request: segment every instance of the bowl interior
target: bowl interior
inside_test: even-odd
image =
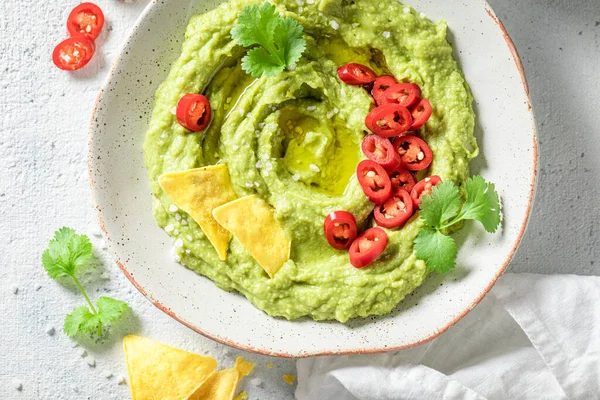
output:
[[[151,3],[133,29],[100,95],[91,126],[90,153],[90,177],[100,219],[112,252],[123,270],[140,291],[164,311],[202,334],[230,345],[252,351],[283,356],[376,352],[402,348],[427,341],[445,330],[476,305],[508,265],[525,229],[533,196],[537,163],[535,129],[527,92],[516,52],[487,4],[481,1],[449,2],[442,0],[412,0],[406,2],[434,20],[445,19],[449,26],[449,39],[473,92],[477,117],[476,134],[482,153],[472,164],[472,171],[495,183],[502,199],[504,220],[497,234],[486,234],[479,225],[469,224],[457,238],[460,248],[456,271],[444,276],[433,275],[388,316],[354,320],[347,324],[332,322],[316,322],[306,319],[293,322],[271,317],[253,307],[242,295],[221,291],[211,281],[192,272],[174,261],[170,254],[172,239],[156,225],[152,215],[152,198],[143,159],[142,144],[151,112],[156,88],[166,77],[172,62],[177,58],[189,16],[212,9],[217,2],[181,0],[166,0]]]

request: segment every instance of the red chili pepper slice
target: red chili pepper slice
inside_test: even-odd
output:
[[[176,110],[176,116],[180,125],[189,130],[195,132],[203,131],[209,125],[211,118],[211,107],[209,101],[204,95],[198,94],[185,94],[179,101]]]
[[[370,264],[378,258],[385,249],[387,245],[387,234],[383,229],[376,227],[367,230],[356,239],[352,243],[349,250],[349,257],[352,265],[357,268],[362,268]]]
[[[380,204],[386,201],[391,196],[391,182],[386,171],[378,164],[370,160],[362,160],[357,167],[357,178],[365,194],[370,201],[376,204]]]
[[[397,83],[396,79],[389,75],[383,75],[375,79],[372,90],[371,89],[371,94],[375,101],[376,105],[380,105],[383,99],[383,95],[386,90],[393,85]]]
[[[67,19],[67,29],[71,37],[83,35],[94,41],[100,33],[103,27],[105,18],[101,8],[92,3],[86,2],[80,4],[73,9]]]
[[[433,158],[433,154],[427,143],[418,137],[411,135],[406,135],[395,139],[394,146],[400,157],[402,167],[411,171],[419,171],[427,168],[431,163]]]
[[[396,195],[399,190],[403,190],[410,193],[412,189],[415,185],[416,181],[412,173],[406,170],[400,166],[390,173],[389,175],[392,187],[392,195]]]
[[[410,130],[417,130],[425,124],[432,114],[432,108],[429,100],[425,99],[421,99],[416,105],[412,107],[410,111],[413,118],[413,123],[410,128]]]
[[[77,70],[84,67],[91,59],[95,50],[94,42],[84,36],[78,36],[69,38],[63,41],[56,46],[53,52],[52,57],[53,63],[59,68],[63,70]]]
[[[350,63],[342,66],[338,68],[337,73],[338,77],[345,83],[351,85],[365,85],[371,83],[376,79],[377,75],[373,70],[366,66],[361,64],[355,63]]]
[[[400,135],[406,132],[412,124],[412,117],[407,108],[397,104],[385,104],[377,107],[368,114],[365,120],[365,124],[371,131],[380,136],[387,138]]]
[[[377,224],[383,227],[390,229],[398,227],[404,224],[413,214],[413,201],[409,193],[404,190],[400,189],[389,199],[384,203],[375,207],[374,212],[374,218]]]
[[[400,164],[400,158],[390,141],[377,135],[369,134],[363,140],[361,146],[363,153],[371,160],[379,164],[387,171],[394,171]]]
[[[382,97],[382,103],[385,104],[392,103],[396,103],[408,108],[412,107],[414,105],[420,100],[421,96],[421,90],[419,86],[415,84],[411,83],[398,83],[389,87],[384,93]]]
[[[441,182],[441,178],[435,175],[433,176],[427,177],[418,182],[414,187],[411,192],[411,196],[415,207],[419,207],[422,197],[430,194],[433,187],[434,186]]]
[[[342,250],[349,248],[357,235],[357,228],[355,218],[352,214],[346,211],[334,211],[327,216],[324,223],[324,228],[325,236],[329,244],[335,249]]]

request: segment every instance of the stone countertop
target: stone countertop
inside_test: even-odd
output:
[[[97,93],[123,40],[148,0],[128,3],[117,0],[96,0],[107,16],[106,28],[98,43],[98,54],[85,70],[68,74],[55,68],[49,57],[54,46],[66,36],[64,22],[76,0],[55,0],[48,2],[21,2],[5,0],[0,3],[0,224],[0,328],[0,399],[129,399],[129,387],[117,382],[126,372],[120,337],[127,330],[182,348],[217,358],[221,366],[228,368],[239,354],[257,363],[253,377],[260,377],[264,383],[257,388],[247,379],[244,386],[253,399],[292,399],[294,387],[282,381],[282,374],[294,374],[295,361],[248,354],[216,343],[197,334],[163,314],[134,289],[110,259],[97,232],[87,175],[87,127]],[[537,195],[528,231],[510,269],[516,272],[598,274],[600,208],[597,201],[600,185],[596,178],[600,173],[600,68],[600,3],[596,0],[527,0],[521,1],[491,0],[491,4],[509,31],[523,59],[538,125],[541,157]],[[61,334],[64,315],[83,303],[83,298],[69,286],[63,286],[47,277],[39,258],[54,230],[67,225],[91,236],[98,261],[97,272],[105,277],[84,284],[94,298],[104,293],[129,302],[134,314],[105,343],[75,342]]]

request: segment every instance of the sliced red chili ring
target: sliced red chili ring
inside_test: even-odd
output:
[[[179,101],[176,110],[176,116],[180,125],[189,130],[195,132],[203,131],[209,125],[211,118],[211,107],[209,101],[204,95],[198,94],[185,94]]]
[[[53,52],[52,57],[53,63],[59,68],[63,70],[77,70],[84,67],[91,59],[95,50],[95,46],[93,41],[84,36],[78,36],[69,38],[63,41],[56,46]]]
[[[393,85],[397,83],[396,79],[389,75],[383,75],[375,79],[372,90],[371,89],[371,94],[374,99],[376,104],[380,105],[383,99],[383,95],[386,90]]]
[[[338,68],[337,73],[338,77],[345,83],[351,85],[365,85],[371,83],[376,79],[377,75],[373,70],[366,66],[361,64],[355,63],[350,63],[342,66]]]
[[[370,160],[362,160],[357,167],[357,178],[365,194],[370,201],[376,204],[380,204],[387,200],[391,194],[391,182],[386,171],[378,164]]]
[[[84,35],[92,40],[96,39],[103,27],[105,18],[101,8],[92,3],[86,2],[80,4],[73,9],[67,19],[67,29],[71,37],[72,36]]]
[[[428,120],[432,114],[432,108],[430,103],[428,99],[421,99],[416,105],[411,108],[411,114],[413,118],[413,124],[411,125],[410,130],[417,130],[423,126]]]
[[[392,187],[392,195],[396,194],[398,190],[404,190],[409,193],[415,185],[416,181],[412,173],[400,166],[390,173],[389,175]]]
[[[387,245],[387,234],[383,229],[376,227],[367,230],[356,239],[352,243],[349,250],[349,256],[351,264],[356,268],[362,268],[374,262],[384,251]]]
[[[419,207],[422,197],[422,196],[426,196],[430,194],[433,187],[434,186],[441,182],[441,178],[435,175],[433,176],[427,177],[418,182],[414,187],[411,192],[411,196],[415,207]]]
[[[351,244],[357,236],[357,229],[355,217],[349,212],[339,210],[341,211],[334,211],[327,216],[324,223],[324,231],[326,239],[331,246],[336,249],[341,250],[349,248]]]
[[[387,171],[394,171],[400,164],[400,157],[389,140],[373,134],[368,134],[363,140],[361,146],[363,153],[371,160],[379,164]]]
[[[408,170],[413,171],[419,171],[427,168],[431,163],[433,158],[433,154],[427,143],[418,137],[411,135],[405,135],[395,139],[394,146],[400,157],[402,166]]]
[[[398,104],[392,104],[385,104],[377,107],[368,114],[365,120],[365,124],[371,131],[380,136],[387,138],[400,135],[406,132],[412,124],[412,117],[408,109]]]
[[[398,227],[404,224],[413,214],[413,201],[409,193],[404,190],[400,189],[389,198],[386,202],[375,207],[374,212],[374,218],[377,224],[383,227],[390,229]]]
[[[416,104],[420,99],[421,91],[418,85],[411,83],[398,83],[391,86],[383,93],[382,100],[382,104],[396,103],[408,108]]]

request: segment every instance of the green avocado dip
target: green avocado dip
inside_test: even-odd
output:
[[[352,62],[367,65],[380,75],[390,74],[400,81],[417,83],[433,106],[433,114],[420,133],[435,154],[431,167],[417,174],[417,180],[433,174],[460,185],[469,177],[469,161],[479,153],[474,136],[474,115],[470,91],[446,38],[445,21],[434,23],[414,10],[394,0],[316,0],[312,1],[270,0],[278,11],[299,21],[303,26],[307,47],[299,63],[273,77],[252,78],[241,69],[241,59],[248,50],[234,43],[230,33],[238,15],[245,6],[263,2],[245,0],[232,0],[207,13],[191,18],[180,56],[157,91],[154,109],[144,145],[145,158],[154,199],[154,214],[158,224],[175,240],[175,258],[188,268],[211,279],[221,289],[240,292],[257,307],[270,315],[294,319],[307,316],[317,320],[336,320],[345,322],[352,318],[386,314],[424,281],[428,274],[425,263],[414,256],[413,241],[422,225],[417,213],[401,229],[387,230],[388,246],[377,262],[359,270],[350,264],[347,251],[338,251],[329,246],[323,234],[323,222],[330,212],[343,209],[355,215],[360,232],[374,225],[369,216],[374,206],[364,195],[355,175],[356,166],[363,157],[359,145],[366,134],[365,117],[373,107],[372,97],[362,87],[345,85],[335,74],[339,66]],[[238,197],[257,195],[273,207],[275,216],[291,240],[291,257],[271,279],[235,237],[231,239],[226,260],[222,261],[196,222],[176,207],[158,184],[158,177],[165,172],[186,170],[219,163],[227,163],[233,188]],[[193,134],[180,126],[172,110],[186,93],[202,93],[209,99],[214,117],[207,131]]]

